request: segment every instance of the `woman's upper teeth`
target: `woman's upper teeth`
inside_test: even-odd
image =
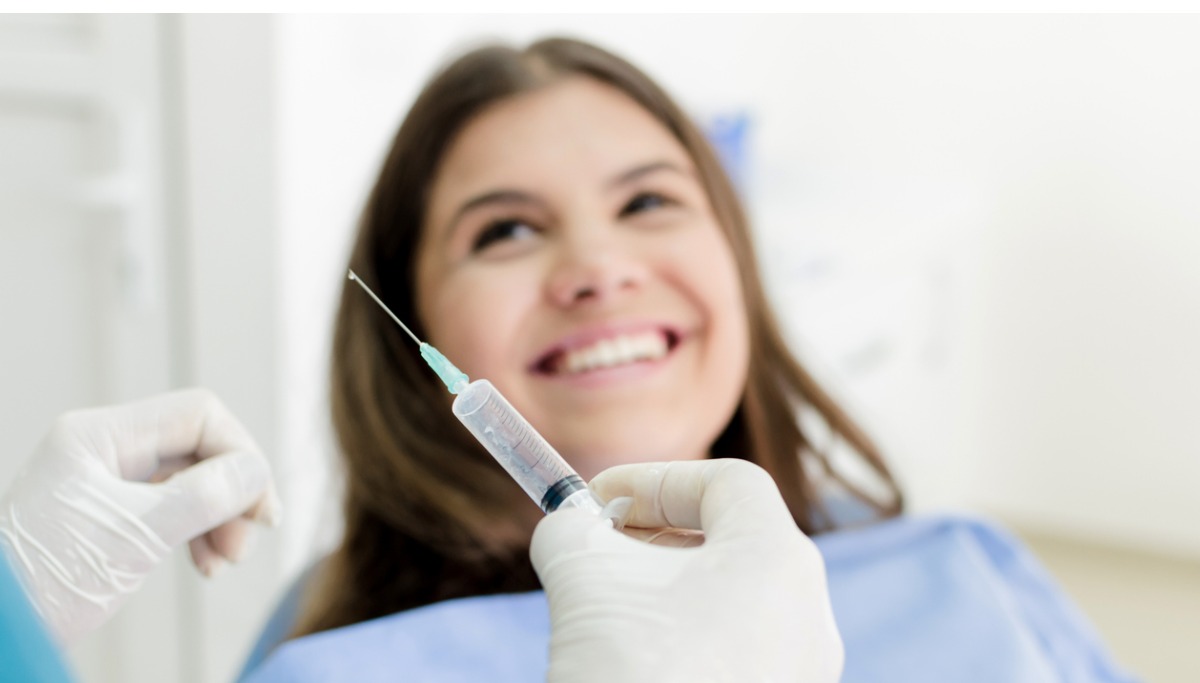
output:
[[[661,331],[649,331],[641,333],[622,335],[597,341],[586,346],[566,351],[558,367],[560,372],[575,373],[601,368],[606,368],[638,361],[662,358],[668,351],[667,339]]]

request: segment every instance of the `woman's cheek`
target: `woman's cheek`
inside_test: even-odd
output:
[[[471,287],[465,287],[460,278],[442,282],[431,313],[433,319],[426,321],[430,332],[429,342],[437,348],[452,362],[470,374],[469,367],[473,364],[472,358],[475,354],[470,342],[475,336],[472,329],[479,316],[480,302],[476,296],[471,296]]]
[[[506,358],[516,358],[517,349],[512,348],[528,297],[529,285],[513,274],[498,272],[483,272],[461,278],[443,290],[439,312],[444,319],[433,327],[443,331],[440,349],[453,362],[473,377],[492,375],[503,369],[497,366]]]

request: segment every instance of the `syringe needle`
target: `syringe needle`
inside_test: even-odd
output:
[[[358,276],[353,270],[348,270],[348,276],[350,280],[355,282],[405,331],[418,345],[422,344],[421,340],[392,312]]]
[[[353,270],[348,270],[349,279],[356,282],[419,346],[421,356],[426,362],[437,374],[452,394],[458,394],[469,382],[469,377],[455,366],[433,346],[420,340],[374,293],[357,275]]]

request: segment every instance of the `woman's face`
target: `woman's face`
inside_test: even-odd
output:
[[[487,378],[587,480],[609,466],[628,462],[703,458],[734,412],[745,384],[748,362],[747,320],[736,264],[688,153],[663,125],[619,90],[585,77],[571,77],[548,87],[498,103],[471,121],[453,141],[434,179],[418,257],[418,310],[432,343],[472,378]]]

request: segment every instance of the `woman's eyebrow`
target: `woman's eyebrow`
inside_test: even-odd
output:
[[[446,233],[447,239],[452,235],[464,215],[474,210],[491,205],[498,204],[511,205],[515,204],[522,205],[532,205],[545,209],[545,203],[537,197],[528,193],[517,190],[501,189],[487,192],[477,195],[468,200],[461,205],[449,221]]]
[[[674,172],[689,177],[694,177],[694,173],[684,169],[674,162],[663,160],[642,164],[620,174],[609,183],[610,189],[631,183],[647,175],[664,170]]]

